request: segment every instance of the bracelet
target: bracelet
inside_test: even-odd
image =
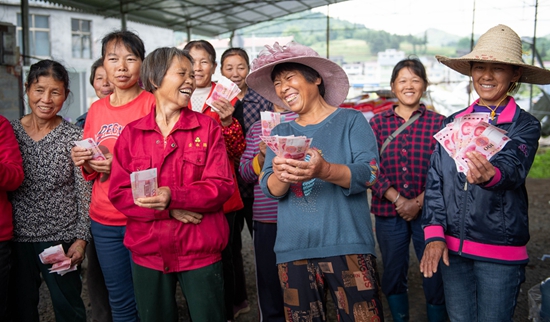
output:
[[[415,201],[421,211],[422,208],[422,206],[419,201],[419,200],[415,198]]]
[[[397,198],[396,196],[395,200],[391,203],[395,205],[397,201],[398,201],[400,197],[400,193],[398,193]]]

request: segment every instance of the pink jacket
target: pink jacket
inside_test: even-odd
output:
[[[13,235],[12,214],[12,207],[7,196],[7,191],[12,191],[17,189],[21,184],[24,178],[22,159],[18,143],[14,134],[12,127],[7,119],[0,115],[0,136],[2,142],[0,145],[0,241],[4,241],[11,240]]]
[[[178,121],[165,141],[155,121],[155,110],[146,116],[127,125],[117,141],[112,165],[109,197],[114,206],[128,218],[124,243],[129,249],[136,264],[167,273],[192,270],[207,266],[221,260],[221,252],[228,242],[229,230],[223,211],[223,205],[234,192],[231,165],[228,159],[221,127],[210,117],[184,108]],[[201,224],[185,224],[171,217],[168,210],[161,211],[139,207],[134,204],[130,183],[130,173],[146,169],[157,168],[158,187],[169,187],[171,191],[171,202],[168,209],[183,209],[204,214]]]

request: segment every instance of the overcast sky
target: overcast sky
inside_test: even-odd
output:
[[[533,36],[536,0],[380,0],[351,0],[329,6],[329,14],[334,17],[362,24],[371,29],[384,30],[391,33],[407,35],[420,33],[429,28],[436,28],[456,35],[465,37],[471,35],[474,3],[475,1],[475,12],[474,33],[479,35],[498,24],[504,24],[509,26],[521,36]],[[538,0],[538,9],[537,38],[550,34],[550,0]],[[314,10],[326,13],[326,6]]]

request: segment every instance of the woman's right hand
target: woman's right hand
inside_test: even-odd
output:
[[[84,168],[87,173],[91,173],[94,171],[87,162],[92,159],[93,155],[93,151],[80,147],[76,146],[71,149],[71,156],[72,160],[75,165],[76,166],[80,166],[84,167]]]
[[[72,160],[76,167],[77,166],[82,166],[86,161],[91,160],[93,155],[92,151],[81,147],[76,146],[71,149],[71,156]]]
[[[204,215],[197,213],[181,209],[174,209],[170,210],[170,216],[179,221],[183,223],[188,223],[199,224]]]
[[[431,278],[437,271],[440,260],[442,259],[444,264],[449,267],[449,260],[448,249],[445,242],[441,241],[432,241],[427,244],[424,251],[423,256],[420,263],[420,271],[425,278]]]

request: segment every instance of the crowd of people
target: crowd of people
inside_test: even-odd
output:
[[[522,83],[550,84],[550,71],[523,63],[520,37],[509,26],[497,25],[482,35],[471,53],[459,58],[435,57],[446,66],[470,77],[479,100],[447,118],[427,108],[421,101],[429,83],[424,65],[416,58],[403,59],[394,67],[389,84],[397,100],[393,108],[368,120],[358,111],[338,107],[348,95],[349,81],[342,67],[298,43],[268,46],[251,62],[243,48],[229,48],[220,58],[220,72],[241,90],[232,101],[214,94],[216,83],[211,80],[217,67],[216,50],[207,40],[190,41],[183,49],[162,47],[146,55],[143,41],[132,31],[115,31],[103,36],[101,58],[92,65],[90,82],[99,98],[74,125],[58,116],[71,92],[66,67],[53,60],[40,60],[29,68],[24,90],[31,113],[11,122],[0,117],[0,321],[39,321],[38,304],[40,284],[46,281],[57,321],[88,321],[82,300],[81,262],[88,257],[87,280],[93,321],[178,321],[175,291],[179,282],[192,321],[232,321],[250,310],[243,266],[241,233],[245,226],[253,237],[259,321],[327,321],[327,295],[332,296],[339,321],[384,321],[383,293],[394,321],[409,321],[408,274],[410,241],[420,262],[428,321],[512,321],[527,262],[528,214],[525,181],[536,152],[541,132],[540,122],[518,106],[512,96]],[[467,152],[467,172],[459,172],[452,157],[433,136],[458,118],[471,113],[485,114],[489,124],[506,133],[510,141],[489,160],[480,152]],[[261,112],[280,113],[281,123],[272,129],[271,136],[307,137],[310,145],[301,158],[294,159],[276,152],[262,140]],[[63,274],[51,274],[52,265],[40,261],[42,251],[60,244],[71,268]],[[158,186],[152,195],[134,196],[133,172],[154,170]],[[75,146],[73,142],[91,138],[104,156],[98,159],[96,150]],[[379,245],[381,258],[376,258],[375,244]]]

